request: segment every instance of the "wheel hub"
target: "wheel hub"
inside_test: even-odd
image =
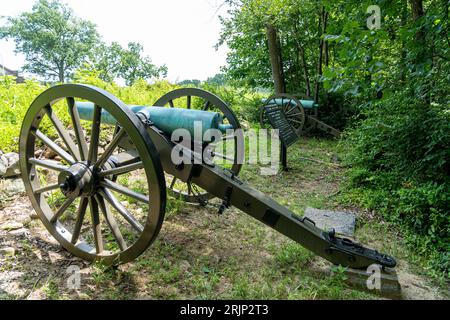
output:
[[[96,180],[96,176],[88,165],[88,164],[83,162],[79,162],[74,164],[67,170],[61,172],[58,177],[58,181],[61,192],[67,197],[89,196],[93,194],[95,190]]]

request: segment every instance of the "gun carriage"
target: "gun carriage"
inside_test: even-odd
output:
[[[293,144],[304,134],[309,132],[314,129],[318,129],[337,138],[341,135],[340,131],[326,124],[318,119],[318,108],[321,106],[316,102],[308,97],[301,99],[296,95],[282,94],[277,94],[266,100],[262,100],[263,104],[260,109],[260,124],[261,128],[271,128],[279,130],[281,143],[280,158],[282,164],[283,170],[287,170],[287,150],[289,146]]]
[[[263,106],[260,109],[260,124],[263,128],[271,125],[269,120],[266,115],[268,106],[279,106],[290,125],[295,129],[298,136],[309,132],[314,129],[318,129],[327,133],[335,137],[340,137],[341,133],[340,131],[326,124],[318,119],[318,110],[321,105],[308,97],[300,98],[296,95],[283,94],[279,94],[271,97],[263,102]]]
[[[321,230],[309,219],[300,217],[239,179],[238,175],[241,168],[240,150],[243,140],[241,130],[231,136],[230,130],[239,129],[241,125],[232,110],[219,97],[198,89],[182,89],[171,92],[159,99],[152,107],[128,106],[106,91],[89,85],[66,84],[53,87],[45,91],[32,103],[24,119],[20,137],[20,164],[25,187],[33,206],[46,228],[63,247],[76,256],[89,261],[99,261],[108,265],[125,263],[133,260],[152,244],[161,229],[168,201],[167,192],[187,202],[203,202],[213,197],[222,199],[221,212],[232,205],[302,245],[316,254],[334,263],[354,268],[366,268],[375,263],[389,268],[396,265],[395,259],[335,234],[334,230]],[[202,130],[215,129],[221,134],[220,139],[181,141],[171,137],[179,127],[192,132],[195,121],[200,121]],[[213,148],[225,142],[233,155],[232,157],[216,153]],[[182,160],[175,163],[172,158],[174,149]],[[211,147],[209,160],[200,154]],[[55,157],[50,157],[43,150],[51,150]],[[44,133],[53,129],[55,134]],[[217,159],[223,160],[219,166]]]

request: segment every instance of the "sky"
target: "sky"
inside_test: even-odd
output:
[[[104,41],[108,43],[115,41],[126,47],[129,42],[139,42],[144,46],[145,52],[152,60],[154,64],[159,65],[165,64],[168,68],[168,80],[173,82],[188,79],[206,80],[210,76],[215,75],[225,63],[228,48],[222,46],[217,52],[214,47],[220,35],[221,26],[218,15],[226,15],[226,9],[219,6],[224,0],[96,0],[62,0],[74,10],[76,15],[95,24]],[[20,70],[24,63],[24,56],[14,54],[14,41],[0,40],[0,63],[11,69]],[[0,0],[0,16],[15,16],[24,11],[30,11],[35,0]]]

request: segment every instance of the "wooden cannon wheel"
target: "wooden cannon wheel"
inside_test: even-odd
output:
[[[100,261],[106,265],[126,263],[138,257],[154,240],[158,234],[164,219],[166,200],[166,190],[163,169],[157,152],[143,123],[117,98],[103,90],[87,85],[64,84],[50,88],[41,94],[31,105],[24,119],[20,137],[20,165],[25,188],[35,210],[47,229],[64,248],[76,256],[88,261]],[[80,119],[75,103],[76,99],[95,103],[92,123]],[[126,136],[134,145],[138,156],[132,161],[127,153],[119,147],[120,139]],[[108,111],[117,121],[119,129],[116,133],[113,126],[107,126],[100,123],[102,110]],[[143,178],[138,186],[132,183],[135,177]]]
[[[265,106],[277,104],[281,104],[282,109],[285,116],[288,121],[295,130],[300,137],[306,120],[305,111],[301,103],[295,96],[286,94],[279,94],[273,96],[266,100],[264,104],[260,110],[260,122],[261,128],[267,128],[271,127],[267,118],[265,114]]]
[[[216,112],[223,116],[224,124],[231,126],[233,130],[241,129],[241,126],[236,116],[229,106],[221,99],[215,95],[202,89],[194,88],[181,88],[170,92],[158,99],[154,104],[156,106],[162,106],[192,109]],[[238,158],[244,156],[243,145],[240,141],[244,141],[242,130],[237,130],[234,135],[223,134],[221,141],[216,141],[208,146],[216,149],[223,148],[218,152],[214,152],[215,162],[225,168],[229,169],[237,176],[242,168],[243,159]],[[202,203],[212,198],[212,195],[191,183],[184,183],[171,176],[167,176],[167,185],[169,189],[169,193],[174,197],[190,203]]]

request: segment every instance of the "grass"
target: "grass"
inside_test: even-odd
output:
[[[90,266],[80,261],[73,262],[88,270],[82,274],[80,291],[70,291],[65,287],[67,260],[74,258],[69,254],[61,252],[62,260],[48,259],[38,260],[27,245],[15,259],[14,264],[0,261],[0,270],[19,269],[27,275],[32,275],[35,270],[47,270],[50,280],[37,286],[50,299],[74,298],[79,299],[378,299],[376,295],[356,290],[346,285],[344,269],[335,267],[331,276],[323,272],[323,268],[330,268],[329,264],[302,247],[234,208],[227,209],[224,215],[217,215],[217,206],[221,203],[214,199],[207,208],[187,204],[169,197],[166,218],[159,236],[150,248],[135,261],[115,269],[96,264]],[[316,139],[303,139],[289,150],[289,172],[267,177],[260,176],[258,167],[246,166],[239,177],[302,216],[306,207],[356,210],[359,214],[356,238],[365,244],[392,255],[401,260],[401,269],[407,269],[409,264],[414,265],[414,271],[420,274],[420,267],[405,247],[399,234],[382,220],[367,216],[356,208],[343,207],[338,196],[343,169],[333,160],[340,152],[335,141]],[[40,224],[31,223],[32,234],[39,235],[45,232]],[[32,288],[33,282],[31,276],[29,280],[22,280],[21,287]],[[57,250],[58,246],[37,248],[33,243],[34,250],[48,251]]]

